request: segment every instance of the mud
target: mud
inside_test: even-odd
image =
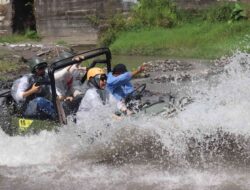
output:
[[[34,56],[38,56],[46,60],[47,60],[49,64],[54,58],[58,56],[61,51],[72,51],[72,49],[70,48],[56,45],[42,44],[33,44],[29,43],[25,44],[13,44],[3,43],[1,44],[0,45],[0,61],[3,61],[8,63],[12,63],[17,66],[16,67],[8,71],[0,72],[1,76],[0,81],[0,89],[8,89],[12,86],[12,81],[26,73],[29,73],[29,68],[27,64],[26,64],[29,59]]]

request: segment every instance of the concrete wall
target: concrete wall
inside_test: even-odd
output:
[[[120,11],[128,11],[132,4],[137,2],[137,0],[35,0],[35,10],[37,30],[40,35],[45,36],[50,40],[50,38],[54,40],[58,39],[59,40],[63,38],[64,41],[69,41],[73,43],[78,43],[95,44],[97,40],[98,36],[98,32],[102,27],[103,20],[107,19],[110,16],[114,15],[115,12]],[[198,8],[206,6],[212,3],[217,2],[217,0],[176,0],[177,4],[183,8]],[[97,25],[94,23],[98,23]]]
[[[96,23],[100,23],[103,19],[104,20],[115,12],[121,10],[121,5],[120,1],[114,0],[35,0],[35,14],[36,18],[37,30],[40,35],[48,37],[52,37],[56,36],[57,38],[64,37],[64,39],[68,39],[72,40],[76,39],[76,42],[87,43],[87,44],[96,43],[98,31],[98,27]]]
[[[12,8],[10,0],[0,0],[0,36],[2,35],[11,34],[12,32],[12,26],[11,28],[12,21],[11,23],[12,17]]]

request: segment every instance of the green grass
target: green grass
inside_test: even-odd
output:
[[[27,70],[27,66],[16,59],[16,58],[14,59],[11,51],[6,50],[2,48],[0,52],[0,80],[3,81],[8,81],[8,80],[13,78],[16,74],[17,77],[20,73],[20,71]]]
[[[56,43],[57,45],[68,46],[67,42],[63,40],[58,40]]]
[[[187,24],[170,29],[156,28],[146,29],[135,32],[123,32],[118,38],[110,47],[113,53],[117,54],[140,55],[158,55],[174,58],[189,58],[212,59],[231,54],[235,49],[244,50],[250,52],[250,21],[242,21],[230,24],[226,23],[203,23]]]
[[[27,33],[23,35],[19,34],[17,34],[2,36],[0,38],[0,43],[14,43],[25,42],[36,41],[40,41],[41,39],[40,37],[32,33]]]
[[[9,62],[4,60],[0,60],[0,72],[1,74],[5,73],[12,72],[16,71],[24,67],[23,65],[19,64],[16,62]]]

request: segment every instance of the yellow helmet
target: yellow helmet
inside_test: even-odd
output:
[[[95,77],[97,75],[105,74],[105,71],[101,68],[95,67],[90,69],[89,68],[87,75],[87,79],[88,81],[91,77]]]

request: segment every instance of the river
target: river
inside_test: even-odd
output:
[[[83,115],[81,122],[76,125],[72,123],[62,127],[58,133],[44,131],[37,135],[11,137],[0,131],[0,189],[7,190],[11,189],[26,190],[55,189],[61,190],[100,189],[163,190],[246,190],[250,189],[250,85],[250,54],[236,53],[233,57],[227,58],[228,64],[219,72],[206,78],[194,78],[186,85],[181,85],[189,96],[195,100],[183,110],[173,117],[167,119],[162,116],[143,116],[135,118],[126,118],[120,121],[111,120],[107,110],[100,110],[96,113],[92,113],[88,115]],[[169,90],[166,85],[165,89],[161,83],[161,89]],[[178,85],[178,80],[171,85]],[[98,115],[101,119],[96,119]]]

